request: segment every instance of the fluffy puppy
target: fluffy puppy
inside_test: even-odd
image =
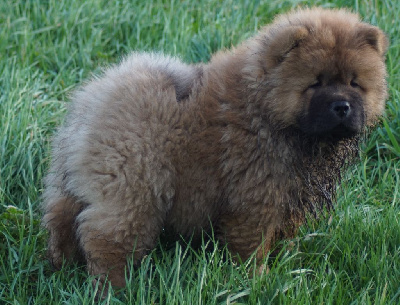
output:
[[[234,253],[246,260],[255,250],[258,258],[262,257],[277,239],[291,237],[308,213],[317,214],[321,209],[330,208],[342,168],[356,155],[359,137],[367,126],[373,125],[384,110],[386,93],[384,56],[388,45],[385,35],[377,28],[360,21],[358,16],[345,10],[327,10],[316,8],[300,10],[277,17],[273,23],[236,48],[215,54],[209,63],[202,65],[187,65],[176,59],[160,55],[135,53],[79,89],[73,96],[66,122],[59,130],[54,140],[51,168],[45,182],[43,223],[49,231],[49,256],[55,266],[60,267],[63,259],[86,261],[90,275],[108,276],[114,286],[125,285],[124,270],[128,258],[133,256],[135,264],[139,264],[145,253],[154,247],[162,230],[186,237],[198,236],[212,224],[217,236]]]

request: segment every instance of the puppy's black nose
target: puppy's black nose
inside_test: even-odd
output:
[[[341,119],[343,119],[349,116],[351,111],[351,107],[349,102],[345,101],[336,101],[331,104],[331,110],[334,114],[336,116]]]

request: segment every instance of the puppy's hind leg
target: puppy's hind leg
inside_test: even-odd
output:
[[[87,262],[88,272],[98,277],[100,287],[104,284],[106,277],[114,287],[121,287],[125,286],[125,269],[129,258],[133,253],[133,260],[134,264],[138,264],[148,251],[154,248],[163,226],[165,217],[165,213],[154,204],[154,197],[149,193],[145,193],[142,188],[140,198],[137,196],[129,202],[124,201],[107,204],[102,203],[90,206],[80,214],[78,218],[79,226],[78,230],[82,249],[84,251]]]
[[[67,261],[83,261],[83,257],[79,245],[77,238],[76,231],[77,226],[76,222],[76,218],[83,208],[85,206],[72,197],[62,196],[57,193],[47,199],[48,203],[45,208],[45,213],[43,217],[43,223],[49,232],[48,253],[49,258],[53,266],[59,270],[62,266],[64,258]]]

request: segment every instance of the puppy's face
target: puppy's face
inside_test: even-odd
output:
[[[307,97],[302,111],[297,120],[298,127],[307,134],[319,136],[332,136],[336,138],[342,138],[355,136],[362,131],[365,124],[365,116],[364,101],[361,90],[357,84],[353,84],[349,86],[338,83],[334,83],[329,85],[323,85],[323,81],[321,80],[311,86],[306,90],[313,91],[305,94],[310,98],[307,101]]]
[[[385,69],[382,56],[370,44],[362,47],[352,47],[350,41],[346,39],[346,43],[342,45],[333,44],[329,45],[319,42],[310,49],[310,44],[306,47],[299,46],[298,50],[292,50],[297,58],[297,64],[303,72],[302,81],[297,81],[295,88],[303,88],[299,93],[298,107],[294,124],[305,133],[314,136],[331,136],[338,139],[352,137],[362,132],[366,125],[372,125],[383,112],[386,98]],[[289,77],[293,83],[295,83],[295,78]],[[300,80],[300,75],[296,73],[296,77]]]

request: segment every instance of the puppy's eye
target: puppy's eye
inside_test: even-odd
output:
[[[310,88],[314,88],[314,89],[322,86],[322,82],[319,80],[316,81],[312,84],[308,87]]]
[[[315,80],[314,83],[313,83],[307,88],[314,88],[312,89],[318,88],[322,86],[323,86],[323,80],[322,82],[323,77],[320,73]]]
[[[354,88],[361,88],[361,87],[353,78],[350,82],[350,86]]]

